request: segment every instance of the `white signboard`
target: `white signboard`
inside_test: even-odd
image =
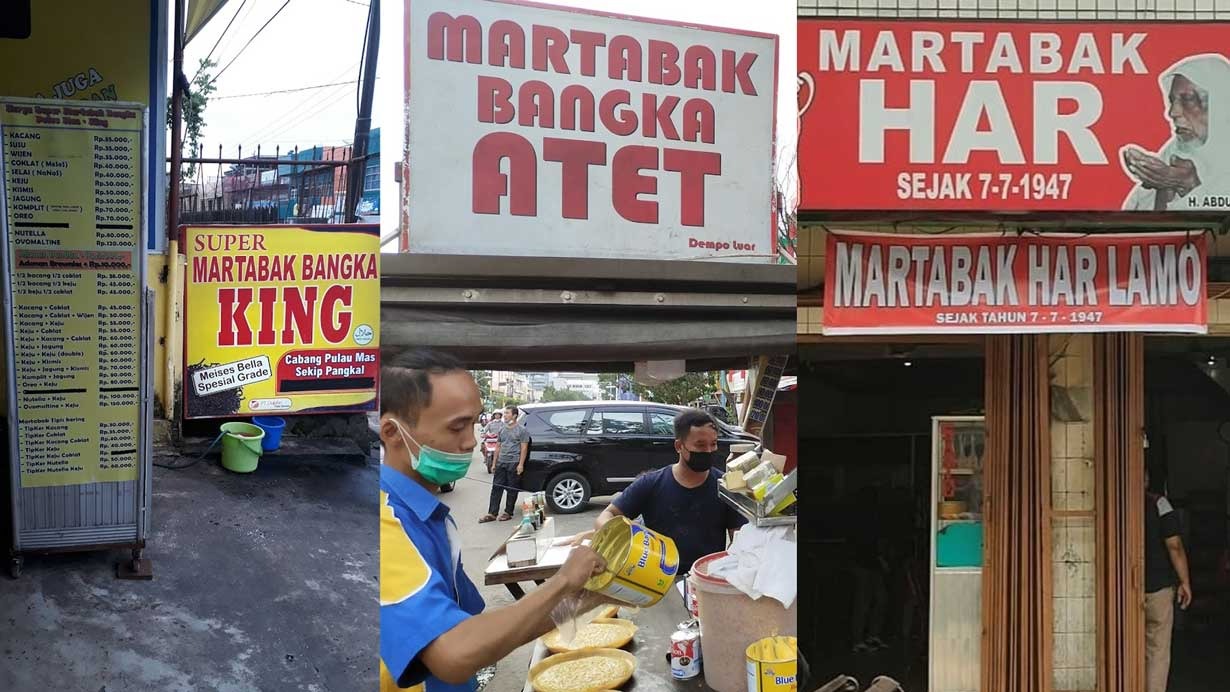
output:
[[[778,39],[771,35],[492,0],[407,0],[408,174],[405,178],[409,250],[422,253],[772,262],[776,255],[771,203]]]
[[[202,397],[232,389],[237,389],[252,383],[271,379],[273,376],[269,358],[262,355],[239,361],[202,369],[192,374],[197,395]]]

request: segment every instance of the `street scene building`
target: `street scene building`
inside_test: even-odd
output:
[[[373,688],[378,683],[372,653],[379,645],[374,599],[379,568],[374,500],[378,471],[367,414],[376,408],[379,347],[379,126],[370,118],[375,61],[379,6],[318,0],[272,3],[187,0],[92,2],[7,2],[0,18],[0,319],[5,358],[0,363],[0,459],[3,463],[0,523],[7,579],[0,593],[1,689],[229,690]],[[328,25],[329,51],[291,51]]]
[[[794,423],[780,418],[794,394],[784,381],[794,374],[793,111],[778,98],[789,90],[792,63],[780,46],[795,29],[789,4],[592,2],[527,5],[470,0],[416,0],[385,14],[382,58],[406,91],[388,112],[405,116],[405,132],[383,125],[385,160],[399,152],[397,213],[383,212],[384,237],[395,237],[397,253],[382,257],[382,386],[428,372],[433,402],[476,392],[473,414],[501,418],[482,427],[468,469],[432,478],[414,472],[411,454],[429,431],[436,404],[383,424],[382,542],[422,549],[421,524],[402,503],[423,487],[444,489],[433,509],[455,520],[461,549],[458,594],[472,581],[478,599],[460,601],[430,647],[400,645],[429,606],[425,598],[382,589],[382,681],[388,690],[466,679],[492,690],[522,690],[558,663],[558,646],[500,623],[541,617],[563,588],[568,565],[593,555],[583,543],[594,530],[652,531],[680,546],[680,561],[649,559],[665,567],[652,592],[614,603],[623,622],[635,625],[636,689],[747,689],[747,647],[771,634],[794,636],[797,617],[792,595],[754,597],[719,576],[700,585],[692,613],[680,590],[685,572],[704,573],[758,535],[794,559],[793,511],[724,485],[726,462],[748,453],[783,499],[794,473]],[[509,653],[493,659],[460,634],[478,626]],[[703,673],[690,655],[665,658],[673,637],[701,642]],[[415,569],[409,547],[382,551],[382,564]],[[744,372],[744,408],[736,408],[723,372]],[[467,448],[450,430],[437,450],[463,456]],[[693,430],[712,439],[712,457],[687,438]],[[759,548],[740,559],[771,570]],[[535,502],[545,505],[548,524],[535,521]],[[467,665],[450,668],[431,648]],[[533,555],[534,540],[558,547]],[[794,569],[778,566],[792,588]]]

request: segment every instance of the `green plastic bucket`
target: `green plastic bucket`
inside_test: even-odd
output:
[[[262,440],[265,434],[263,430],[255,425],[246,423],[234,422],[222,424],[221,462],[224,468],[230,471],[240,473],[249,473],[255,471],[262,453]]]

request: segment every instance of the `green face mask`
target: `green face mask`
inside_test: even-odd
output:
[[[420,449],[418,456],[410,453],[411,467],[428,482],[434,485],[446,485],[465,477],[473,460],[473,455],[467,452],[453,453],[445,452],[420,444],[409,435],[400,421],[394,420],[409,452],[411,441]]]

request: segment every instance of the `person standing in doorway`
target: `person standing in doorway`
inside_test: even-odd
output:
[[[1166,692],[1169,677],[1175,602],[1185,611],[1193,600],[1187,559],[1181,536],[1181,524],[1177,513],[1166,496],[1149,492],[1149,472],[1145,470],[1145,568],[1146,678],[1147,692]]]
[[[881,503],[878,489],[873,486],[866,486],[857,494],[857,510],[863,514],[858,520],[850,522],[848,538],[852,561],[850,572],[854,586],[854,597],[851,618],[851,640],[854,653],[867,653],[888,647],[880,637],[885,618],[887,603],[887,561],[885,557],[885,525],[884,508]]]
[[[507,406],[504,412],[503,425],[499,431],[499,440],[495,462],[496,466],[488,513],[478,520],[481,524],[497,520],[496,513],[499,509],[502,495],[506,492],[507,496],[504,512],[498,516],[498,521],[507,521],[512,518],[520,486],[520,478],[523,473],[528,456],[530,440],[527,429],[518,422],[520,410],[515,406]]]

